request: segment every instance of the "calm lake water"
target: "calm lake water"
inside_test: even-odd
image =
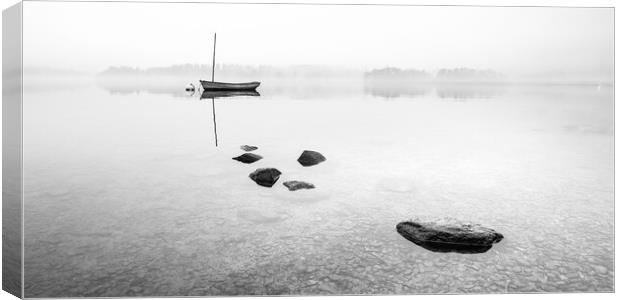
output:
[[[24,97],[25,297],[230,295],[559,292],[612,291],[614,274],[613,91],[611,87],[577,86],[458,86],[315,88],[276,89],[264,82],[259,97],[204,99],[177,91],[135,91],[94,85],[70,89],[27,91]],[[433,253],[404,239],[394,230],[397,223],[418,216],[433,218],[451,217],[476,222],[501,232],[506,238],[484,254]],[[275,167],[284,173],[272,188],[257,186],[247,175],[260,167]],[[302,167],[296,160],[304,149],[320,151],[328,161],[312,167]],[[230,159],[243,153],[239,145],[255,145],[264,159],[248,165]],[[316,184],[315,190],[288,191],[281,182],[298,179]],[[218,148],[214,139],[213,103],[216,110]]]

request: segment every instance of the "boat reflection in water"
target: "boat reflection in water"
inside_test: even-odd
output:
[[[216,98],[231,97],[252,96],[260,96],[260,95],[257,91],[253,90],[251,91],[247,90],[244,90],[240,91],[203,91],[201,95],[200,99],[211,99]]]
[[[217,148],[218,144],[217,127],[216,114],[215,99],[218,98],[244,97],[256,97],[261,95],[257,91],[253,90],[226,91],[225,90],[217,91],[209,91],[207,90],[202,92],[200,96],[200,100],[205,99],[211,99],[212,104],[212,108],[214,131],[214,135],[215,145]],[[193,96],[193,91],[192,93],[190,96]]]

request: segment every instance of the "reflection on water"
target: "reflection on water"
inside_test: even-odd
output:
[[[137,78],[132,78],[128,79],[126,78],[115,80],[107,78],[98,78],[96,81],[96,85],[107,91],[112,95],[127,95],[144,93],[155,94],[164,94],[176,97],[184,97],[186,94],[184,87],[191,81],[171,80],[162,79],[152,80],[148,80]]]
[[[212,105],[213,120],[214,138],[216,148],[218,146],[217,127],[216,112],[215,101],[215,97],[212,97],[211,99]]]
[[[437,86],[437,97],[444,99],[453,99],[457,100],[476,99],[489,99],[498,97],[505,93],[508,88],[505,84],[448,84],[442,83]]]
[[[512,87],[494,95],[493,102],[478,96],[464,101],[440,101],[436,88],[420,97],[404,94],[390,100],[365,92],[362,86],[337,88],[332,95],[326,87],[300,86],[276,93],[267,84],[259,89],[261,97],[214,98],[210,104],[184,94],[185,83],[176,86],[183,99],[168,93],[111,94],[108,90],[95,87],[84,90],[24,94],[24,225],[25,297],[237,295],[294,294],[364,294],[612,291],[614,275],[613,186],[613,89],[578,86],[540,86]],[[504,239],[486,252],[467,255],[429,251],[401,237],[394,229],[395,224],[416,217],[448,217],[479,223],[503,233]],[[270,167],[283,171],[280,180],[271,188],[258,186],[247,177],[255,169]],[[328,160],[306,169],[296,161],[304,149],[320,151]],[[260,147],[253,152],[264,157],[251,165],[230,159],[242,153],[238,146],[248,144]],[[315,189],[290,192],[281,182],[297,179],[315,184]],[[217,148],[211,134],[217,130]]]
[[[465,100],[470,99],[488,99],[498,97],[510,90],[510,84],[494,83],[485,84],[477,83],[470,84],[462,83],[400,82],[374,80],[354,81],[344,81],[331,84],[315,80],[308,82],[288,82],[268,81],[259,88],[261,93],[273,97],[287,97],[292,96],[297,99],[320,98],[345,98],[355,94],[361,94],[388,99],[393,99],[397,98],[406,99],[418,98],[427,96],[443,99]],[[122,81],[100,80],[98,85],[112,94],[137,94],[141,93],[162,94],[167,94],[177,97],[181,97],[188,94],[181,88],[188,84],[175,79],[174,84],[170,82],[151,81],[127,82]],[[239,94],[227,92],[210,92],[214,95],[204,95],[203,98],[239,96],[259,96],[243,92],[235,92]]]
[[[330,80],[295,80],[269,79],[265,80],[261,79],[262,84],[258,89],[258,93],[274,97],[287,98],[292,96],[296,99],[335,98],[340,98],[349,96],[353,94],[361,93],[362,89],[362,85],[360,81],[354,79]],[[96,83],[97,86],[107,91],[113,95],[124,95],[145,93],[156,94],[166,94],[177,97],[183,97],[188,95],[183,88],[190,83],[195,82],[195,78],[132,78],[128,79],[124,78],[99,78]],[[193,84],[201,88],[199,83]]]
[[[393,83],[389,81],[371,81],[369,80],[364,82],[364,93],[370,95],[378,97],[389,98],[387,99],[401,97],[415,98],[423,96],[430,93],[433,89],[433,85],[429,83],[415,83],[415,82],[406,84],[400,83]]]
[[[224,98],[235,97],[256,97],[261,95],[256,91],[203,91],[201,94],[200,98],[203,99]]]
[[[246,97],[257,97],[261,95],[255,91],[202,91],[200,95],[200,99],[211,99],[212,106],[213,122],[214,135],[215,145],[217,148],[218,144],[217,129],[216,110],[215,99],[218,98]],[[195,95],[195,91],[191,91],[189,94],[190,97]]]

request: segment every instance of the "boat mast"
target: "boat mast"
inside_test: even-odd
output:
[[[214,78],[215,62],[215,58],[216,42],[216,33],[214,33],[214,42],[213,53],[212,70],[212,82],[214,82]]]

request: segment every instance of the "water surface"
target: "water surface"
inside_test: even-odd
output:
[[[576,86],[432,86],[390,88],[367,86],[342,89],[276,88],[277,83],[264,83],[259,97],[203,99],[177,92],[119,90],[98,86],[26,92],[24,97],[25,297],[234,295],[550,292],[613,291],[613,259],[613,92],[610,87]],[[408,241],[395,232],[396,223],[418,216],[450,217],[477,222],[501,232],[506,238],[483,254],[433,253]],[[260,167],[275,167],[284,173],[273,188],[258,187],[247,175]],[[243,153],[239,145],[256,145],[263,159],[247,166],[231,159]],[[304,168],[295,160],[306,149],[320,151],[328,160],[316,166]],[[317,189],[289,192],[281,183],[290,179],[312,182]],[[213,105],[216,109],[218,148],[214,140]]]

